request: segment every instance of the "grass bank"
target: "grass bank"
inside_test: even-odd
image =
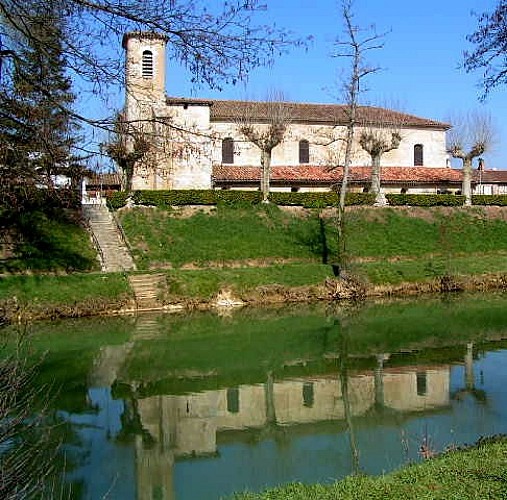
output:
[[[131,294],[125,274],[116,273],[105,274],[91,273],[85,274],[51,275],[14,275],[0,278],[0,324],[2,319],[11,319],[16,315],[21,315],[26,319],[33,319],[84,316],[98,314],[121,308],[130,300]]]
[[[247,208],[218,207],[192,211],[187,208],[168,210],[149,208],[122,209],[120,217],[126,233],[132,245],[138,267],[145,270],[163,267],[180,268],[243,267],[282,261],[302,261],[327,264],[335,259],[337,237],[334,221],[328,212],[313,210],[288,211],[272,205],[261,205]],[[460,273],[468,271],[472,274],[507,270],[507,209],[497,208],[491,209],[474,207],[469,209],[461,208],[357,208],[346,211],[346,250],[350,265],[374,283],[386,283],[418,280],[446,273]],[[378,272],[378,266],[387,270]]]
[[[260,205],[246,208],[216,207],[202,209],[187,207],[169,210],[139,207],[120,211],[120,217],[130,241],[139,270],[170,269],[164,299],[169,302],[182,296],[198,299],[209,298],[226,288],[246,302],[257,300],[256,287],[276,284],[285,287],[312,287],[333,276],[331,267],[336,251],[337,235],[332,213],[315,209],[284,210],[276,206]],[[442,281],[451,279],[450,289],[498,288],[503,286],[501,276],[507,272],[507,208],[369,208],[350,208],[346,214],[347,262],[349,273],[357,277],[371,295],[434,292],[447,287]]]
[[[416,465],[412,465],[387,475],[379,477],[353,476],[331,485],[313,485],[291,484],[259,494],[244,493],[234,496],[234,500],[331,500],[340,499],[344,500],[383,499],[492,499],[507,498],[507,438],[503,438],[486,440],[469,449],[449,452],[441,456]]]
[[[248,304],[326,300],[350,297],[349,288],[334,288],[332,264],[336,253],[336,231],[332,212],[315,209],[282,209],[274,205],[246,207],[223,206],[202,208],[182,207],[175,209],[138,208],[121,210],[119,214],[140,271],[166,274],[158,294],[162,305],[184,304],[190,307],[206,307],[223,294]],[[437,208],[376,208],[356,207],[346,211],[347,262],[349,275],[356,277],[366,296],[407,295],[454,290],[505,289],[507,285],[507,207]],[[4,275],[0,280],[0,309],[14,311],[18,304],[29,304],[32,317],[49,317],[86,315],[121,309],[133,297],[125,276],[82,273],[57,276],[40,275],[26,276]],[[53,246],[42,246],[30,257],[29,252],[13,267],[29,269],[33,272],[76,269],[74,254],[87,255],[90,240],[81,242],[84,230],[76,229],[79,239],[74,239],[72,230],[67,242],[63,236],[68,233],[59,226],[47,235]],[[83,269],[93,268],[91,257],[81,261]],[[57,247],[69,250],[51,252]]]
[[[79,210],[59,208],[48,209],[36,209],[22,213],[11,223],[10,228],[0,239],[0,273],[18,273],[95,271],[99,269],[98,261],[89,236],[82,224]]]

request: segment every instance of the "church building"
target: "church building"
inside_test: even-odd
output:
[[[273,102],[241,101],[171,97],[166,95],[165,36],[149,32],[132,32],[124,35],[123,46],[126,52],[126,99],[124,112],[127,123],[150,138],[151,150],[136,166],[132,180],[132,189],[259,189],[261,173],[261,150],[240,132],[240,126],[246,120],[261,131],[269,127]],[[350,177],[351,190],[366,191],[370,182],[372,158],[359,144],[360,131],[368,130],[378,133],[396,131],[401,138],[398,147],[380,156],[382,188],[385,192],[421,193],[456,192],[461,188],[461,171],[450,168],[446,147],[446,132],[450,126],[441,122],[379,107],[359,106]],[[328,191],[341,180],[348,109],[343,105],[279,102],[277,106],[289,117],[282,142],[273,148],[271,162],[271,190],[276,191]]]

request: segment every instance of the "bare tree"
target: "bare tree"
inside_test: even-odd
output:
[[[467,72],[482,70],[482,86],[484,91],[482,98],[486,97],[490,90],[500,85],[507,83],[507,60],[505,55],[507,51],[507,4],[506,0],[498,0],[493,12],[485,12],[477,16],[478,25],[476,31],[467,36],[467,40],[475,46],[473,51],[466,51],[464,54],[464,67]]]
[[[376,195],[376,205],[385,205],[385,200],[381,193],[381,159],[384,154],[390,151],[397,149],[401,143],[402,137],[399,127],[390,124],[388,116],[384,116],[378,125],[368,126],[362,129],[359,135],[359,143],[362,149],[370,155],[372,171],[371,176],[371,192]]]
[[[471,187],[472,175],[472,164],[474,159],[484,154],[487,150],[491,148],[494,137],[494,128],[490,115],[482,112],[470,112],[450,120],[453,126],[447,135],[447,152],[454,158],[461,160],[462,164],[462,193],[465,197],[465,205],[471,205],[472,201],[472,191]]]
[[[245,137],[247,141],[258,147],[261,153],[261,188],[264,204],[269,202],[272,150],[283,141],[290,125],[293,111],[291,103],[286,101],[282,93],[278,92],[273,92],[265,102],[257,103],[252,102],[245,105],[237,119],[237,126],[240,133]]]
[[[234,0],[211,6],[197,0],[147,0],[142,2],[133,0],[0,0],[0,90],[12,88],[14,68],[22,60],[25,45],[36,45],[42,53],[53,49],[30,28],[33,12],[44,12],[50,6],[56,8],[62,20],[62,33],[59,39],[66,72],[75,83],[79,82],[81,95],[84,89],[105,97],[109,90],[123,84],[124,62],[120,41],[125,32],[138,31],[155,32],[167,38],[168,57],[184,66],[191,72],[193,83],[219,89],[225,83],[235,83],[246,80],[250,69],[272,63],[276,56],[292,47],[306,44],[304,40],[292,36],[289,32],[262,23],[262,17],[267,8],[261,0]],[[116,121],[110,116],[94,118],[63,104],[61,109],[89,125],[111,131]],[[53,98],[50,92],[27,74],[31,84],[39,87],[49,100]],[[6,119],[11,113],[9,107],[1,107],[0,118]]]
[[[353,0],[342,0],[341,13],[344,25],[344,31],[343,38],[339,38],[336,42],[337,52],[333,57],[347,58],[350,62],[349,71],[343,83],[343,92],[345,99],[347,120],[345,140],[345,150],[343,166],[343,175],[341,184],[337,218],[338,238],[338,263],[342,266],[345,254],[344,221],[345,202],[348,183],[349,170],[352,161],[353,147],[358,119],[359,96],[365,90],[362,85],[366,77],[379,71],[380,67],[369,65],[364,58],[369,51],[383,48],[385,34],[377,34],[373,28],[373,34],[363,35],[364,30],[354,24]]]

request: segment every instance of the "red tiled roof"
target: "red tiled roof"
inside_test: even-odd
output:
[[[261,123],[266,122],[269,118],[271,102],[220,100],[190,99],[185,98],[167,97],[167,104],[210,105],[210,122],[235,122],[248,115],[249,119]],[[389,126],[412,128],[428,128],[442,130],[446,130],[450,128],[449,124],[384,108],[368,106],[358,106],[357,123],[364,126],[381,124]],[[276,103],[288,108],[287,115],[291,117],[291,122],[297,123],[343,125],[347,124],[347,107],[343,105],[331,104],[325,104],[282,102],[284,103]]]
[[[381,167],[381,176],[383,183],[414,184],[428,184],[451,183],[460,184],[462,180],[461,170],[446,168],[418,167]],[[332,184],[341,181],[343,176],[343,167],[332,168],[325,166],[316,166],[303,165],[290,167],[286,166],[272,167],[271,180],[272,184]],[[215,184],[227,184],[256,183],[260,181],[261,167],[250,167],[228,166],[219,165],[214,167],[212,177]],[[349,174],[349,183],[365,183],[371,181],[371,167],[351,167]]]
[[[507,170],[482,170],[484,171],[474,170],[474,179],[476,182],[487,183],[500,183],[507,184]]]
[[[121,185],[121,178],[119,173],[106,173],[102,174],[93,174],[86,178],[87,185],[95,185],[99,186],[100,185],[104,186],[117,185]]]

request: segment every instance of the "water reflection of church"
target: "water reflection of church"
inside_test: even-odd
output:
[[[346,395],[342,390],[340,378],[336,376],[324,376],[275,381],[269,374],[264,384],[249,385],[182,395],[159,395],[136,400],[136,412],[143,430],[136,442],[138,499],[150,498],[156,490],[159,498],[173,498],[172,472],[175,459],[193,456],[208,456],[217,452],[217,439],[230,434],[258,432],[267,437],[278,429],[288,432],[311,432],[313,426],[329,422],[338,427],[346,419],[344,397],[348,398],[351,414],[359,420],[380,413],[417,412],[430,411],[446,407],[450,402],[450,366],[435,366],[423,368],[384,369],[381,360],[375,372],[349,374]]]

